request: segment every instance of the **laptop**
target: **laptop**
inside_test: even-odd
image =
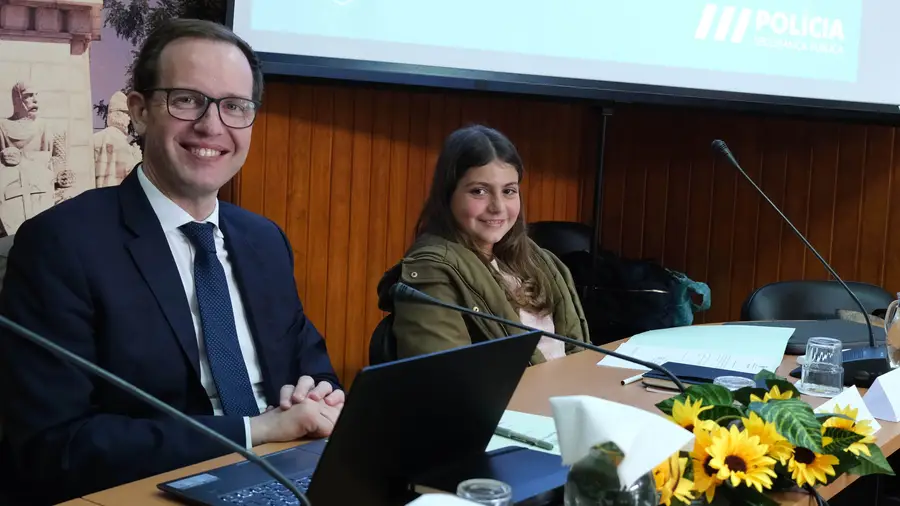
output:
[[[535,331],[364,368],[353,382],[340,417],[329,439],[311,442],[264,457],[303,491],[314,506],[380,505],[403,504],[409,501],[410,482],[414,476],[458,459],[472,458],[484,452],[527,366],[542,334]],[[288,490],[251,462],[244,461],[205,472],[159,484],[159,489],[184,502],[209,506],[230,505],[291,505],[299,502]]]

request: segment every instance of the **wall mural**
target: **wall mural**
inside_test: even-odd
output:
[[[106,118],[106,128],[93,134],[94,163],[96,188],[119,185],[142,158],[140,147],[135,143],[129,132],[131,121],[126,104],[126,95],[119,90],[109,100]]]
[[[0,237],[13,235],[23,222],[44,210],[86,190],[119,184],[142,159],[126,105],[126,96],[135,49],[160,20],[172,17],[189,17],[224,21],[225,1],[168,0],[162,7],[157,0],[149,0],[145,9],[134,9],[132,0],[89,0],[31,0],[24,2],[0,1]]]
[[[11,94],[13,115],[0,119],[0,222],[7,233],[14,233],[23,221],[65,199],[63,190],[72,187],[75,181],[74,173],[67,168],[67,131],[54,128],[40,116],[40,105],[37,88],[28,83],[20,81],[12,86]]]

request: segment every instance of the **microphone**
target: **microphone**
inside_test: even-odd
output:
[[[226,437],[184,414],[155,397],[114,374],[100,367],[5,317],[0,314],[0,326],[57,355],[89,372],[106,380],[131,395],[177,419],[206,436],[216,441],[231,451],[239,454],[248,460],[256,464],[282,485],[286,487],[299,501],[301,505],[311,506],[311,502],[306,497],[296,486],[268,462],[258,456],[253,452],[235,443]]]
[[[657,371],[669,377],[675,384],[681,393],[687,391],[681,381],[672,373],[660,365],[634,358],[575,339],[528,326],[521,323],[486,313],[475,311],[468,308],[444,302],[403,283],[398,282],[391,287],[389,293],[395,300],[427,304],[441,307],[504,324],[527,331],[536,331],[553,339],[585,349],[607,355]]]
[[[723,155],[753,187],[774,210],[793,232],[814,255],[830,274],[843,288],[850,296],[858,307],[865,318],[870,346],[843,351],[842,356],[845,378],[852,378],[857,386],[864,387],[870,386],[877,376],[890,371],[887,355],[885,350],[876,346],[874,332],[866,310],[860,300],[833,268],[779,208],[742,168],[724,141],[717,139],[712,142],[712,149]]]

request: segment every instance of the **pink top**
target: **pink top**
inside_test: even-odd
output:
[[[551,314],[540,316],[520,308],[519,315],[522,324],[548,332],[555,333],[555,325]],[[545,336],[539,340],[538,348],[544,356],[547,361],[565,357],[565,343]],[[496,258],[490,263],[502,276],[506,282],[513,286],[518,286],[519,280],[507,273],[500,270]]]

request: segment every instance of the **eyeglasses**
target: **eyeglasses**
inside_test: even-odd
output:
[[[216,104],[219,116],[223,124],[231,128],[240,129],[246,128],[252,125],[261,104],[254,100],[238,97],[212,98],[196,90],[172,88],[155,88],[145,90],[145,94],[158,91],[166,93],[166,101],[168,113],[174,118],[185,121],[196,121],[203,117],[211,104]]]

